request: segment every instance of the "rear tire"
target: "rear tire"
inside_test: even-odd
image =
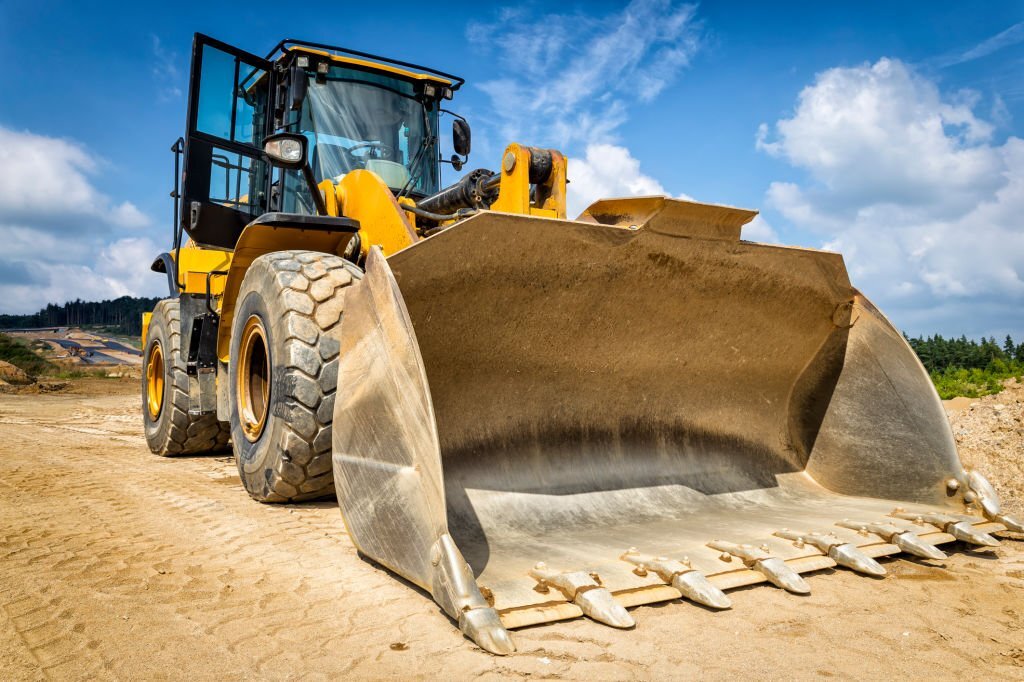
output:
[[[236,462],[244,486],[253,498],[262,502],[285,502],[319,498],[333,494],[331,422],[333,418],[339,344],[335,332],[342,316],[345,291],[362,273],[355,266],[338,256],[317,252],[293,250],[265,254],[252,262],[240,287],[232,323],[229,370],[231,432]]]
[[[179,299],[166,299],[158,302],[153,311],[144,348],[141,388],[144,429],[148,446],[153,453],[162,456],[193,454],[220,451],[227,449],[230,433],[229,424],[217,420],[216,415],[193,416],[188,413],[188,381],[184,358],[181,352]]]

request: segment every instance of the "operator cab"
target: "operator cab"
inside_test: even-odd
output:
[[[317,212],[309,180],[338,182],[346,173],[360,168],[376,173],[396,195],[418,199],[436,193],[440,187],[439,118],[442,104],[464,83],[459,77],[340,48],[285,40],[264,59],[197,33],[193,47],[187,134],[172,150],[184,155],[184,186],[174,196],[184,200],[175,209],[176,219],[197,243],[231,249],[247,224],[266,212],[313,214]],[[266,137],[282,132],[302,134],[307,140],[308,169],[273,168],[262,151]],[[462,160],[455,156],[450,162],[459,169]]]

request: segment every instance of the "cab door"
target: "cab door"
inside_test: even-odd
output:
[[[270,187],[270,167],[262,158],[262,140],[269,132],[274,75],[271,62],[204,35],[196,33],[193,45],[184,154],[183,199],[180,218],[186,232],[199,244],[232,249],[242,230],[250,221],[268,210]]]

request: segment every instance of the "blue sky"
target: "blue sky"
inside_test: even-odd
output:
[[[890,3],[865,10],[862,3],[682,3],[659,0],[611,3],[527,3],[506,7],[476,3],[394,3],[383,9],[344,5],[327,14],[287,9],[280,3],[146,5],[137,3],[0,2],[0,255],[0,312],[28,312],[51,300],[160,293],[165,281],[145,269],[153,256],[170,242],[171,143],[182,131],[192,32],[200,31],[260,54],[285,36],[340,44],[458,73],[469,81],[452,104],[473,123],[474,150],[469,167],[494,167],[507,141],[558,147],[569,155],[573,209],[600,195],[661,193],[761,209],[762,217],[746,232],[748,238],[843,251],[855,283],[909,333],[1024,335],[1024,238],[1019,219],[1024,210],[1024,2],[986,3],[981,13],[962,3]]]

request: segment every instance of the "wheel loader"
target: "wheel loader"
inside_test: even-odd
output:
[[[494,170],[477,169],[442,188],[442,165],[461,171],[472,146],[468,122],[445,108],[464,81],[441,71],[338,47],[287,39],[263,58],[197,33],[194,42],[185,135],[175,143],[174,245],[152,264],[168,280],[169,296],[144,317],[142,413],[149,448],[160,456],[232,449],[244,488],[259,502],[292,502],[336,495],[347,534],[361,553],[426,591],[469,638],[495,655],[515,651],[509,629],[584,616],[620,629],[635,626],[631,606],[684,599],[713,609],[730,608],[729,589],[765,582],[798,595],[810,590],[803,574],[838,565],[875,578],[886,573],[878,558],[899,553],[941,560],[943,542],[995,545],[994,532],[1024,528],[1002,511],[996,494],[980,472],[964,469],[938,396],[920,362],[897,329],[850,282],[840,254],[756,243],[741,238],[755,211],[660,197],[603,198],[570,220],[566,214],[567,162],[558,151],[510,143]],[[441,155],[440,119],[452,117],[451,158]]]

